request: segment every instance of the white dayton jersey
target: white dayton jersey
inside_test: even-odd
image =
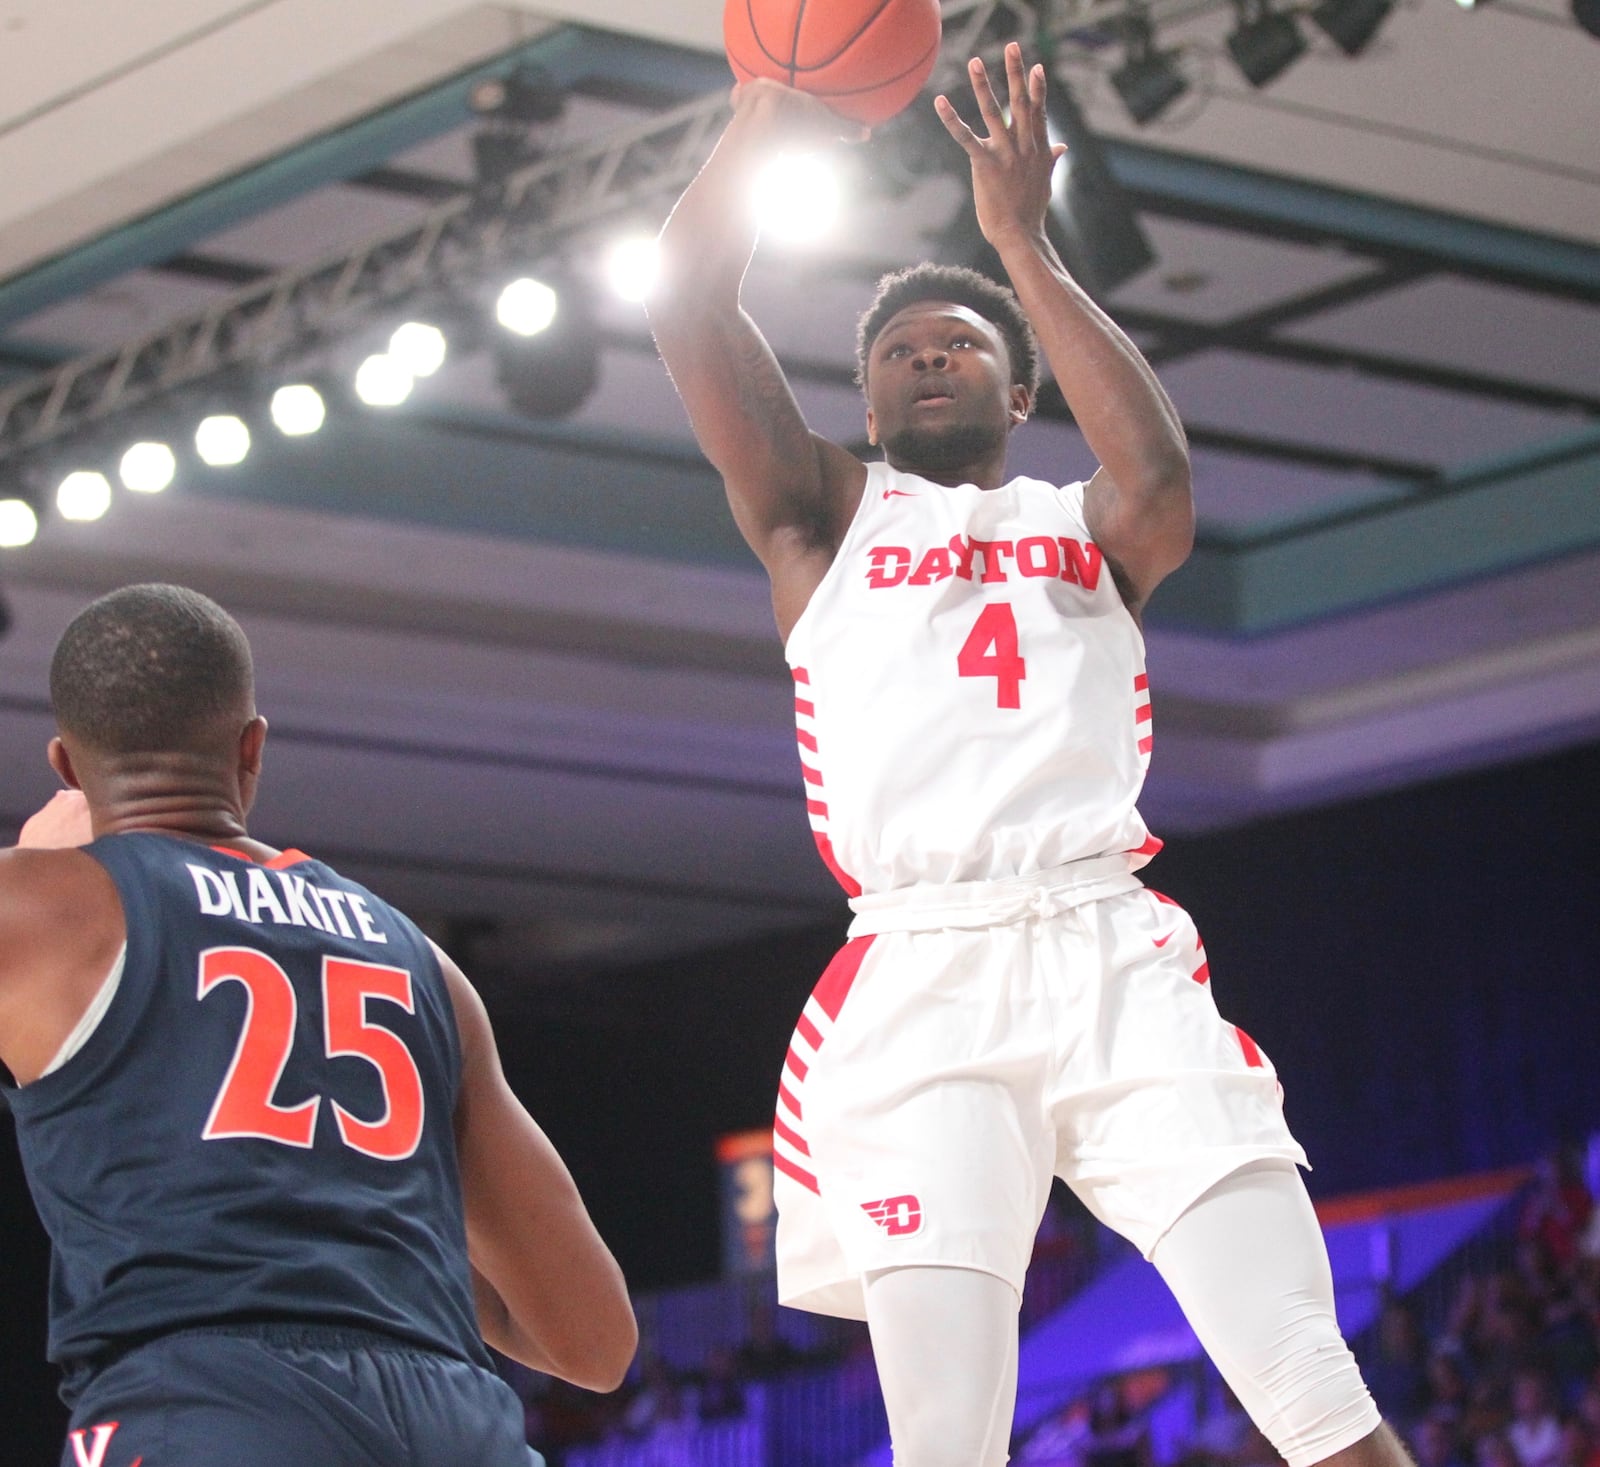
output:
[[[878,464],[869,466],[862,502],[832,565],[788,639],[786,654],[795,678],[798,738],[811,822],[821,854],[850,895],[1024,875],[1090,857],[1126,853],[1132,871],[1160,849],[1135,809],[1151,751],[1152,725],[1142,637],[1084,520],[1084,488],[1019,477],[997,490],[945,486]]]

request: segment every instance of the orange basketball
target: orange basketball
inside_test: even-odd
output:
[[[937,60],[941,34],[939,0],[724,0],[724,41],[729,64],[740,83],[765,76],[815,95],[840,114],[870,126],[879,125],[908,106],[926,82]]]

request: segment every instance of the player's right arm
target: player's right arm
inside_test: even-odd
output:
[[[852,126],[804,93],[764,80],[738,88],[733,118],[704,168],[683,195],[660,235],[660,272],[649,306],[651,326],[664,361],[686,407],[701,448],[722,477],[738,527],[771,576],[780,630],[786,635],[832,560],[857,506],[865,481],[866,467],[852,454],[809,430],[772,350],[740,303],[740,286],[755,246],[757,231],[750,205],[753,179],[779,145],[815,146],[850,134]]]
[[[436,949],[455,1012],[462,1050],[462,1073],[454,1120],[478,1319],[486,1341],[502,1353],[588,1389],[610,1392],[620,1384],[637,1349],[637,1327],[622,1272],[592,1223],[570,1173],[555,1148],[510,1089],[504,1077],[488,1016],[476,991],[448,956]]]

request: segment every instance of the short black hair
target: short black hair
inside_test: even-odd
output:
[[[907,306],[926,301],[946,302],[967,307],[983,317],[999,331],[1007,347],[1013,382],[1028,387],[1030,394],[1037,393],[1040,375],[1038,341],[1013,291],[969,267],[924,263],[884,275],[879,281],[874,298],[858,322],[856,381],[865,388],[870,348],[889,320]]]
[[[216,602],[188,588],[166,584],[139,584],[114,591],[87,606],[67,627],[55,649],[50,672],[51,699],[60,730],[100,752],[118,754],[142,752],[211,752],[224,740],[235,737],[254,710],[253,669],[249,645],[239,624]]]

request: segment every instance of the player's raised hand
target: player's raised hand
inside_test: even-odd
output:
[[[989,243],[998,247],[1001,240],[1014,233],[1035,234],[1042,230],[1050,195],[1051,175],[1055,162],[1067,152],[1064,144],[1051,145],[1047,136],[1045,110],[1046,77],[1042,64],[1025,71],[1020,45],[1012,41],[1004,50],[1008,85],[1009,121],[1002,111],[981,58],[974,57],[968,64],[969,78],[987,135],[981,137],[966,125],[945,95],[935,98],[935,108],[944,125],[971,160],[974,196],[979,226]]]
[[[772,130],[775,142],[799,146],[821,146],[828,143],[865,141],[869,134],[868,128],[835,112],[816,96],[768,78],[757,78],[734,86],[729,96],[737,117]]]
[[[18,842],[19,848],[62,849],[86,845],[94,839],[87,802],[81,790],[59,790],[46,805],[27,820],[22,827]]]

